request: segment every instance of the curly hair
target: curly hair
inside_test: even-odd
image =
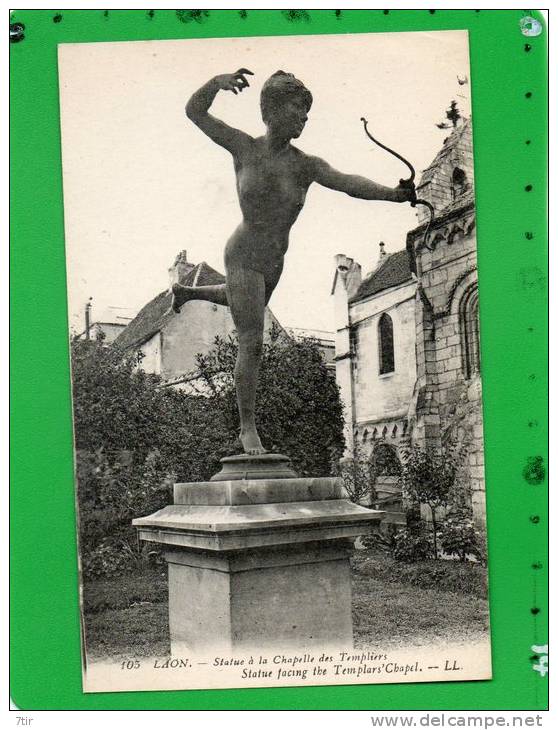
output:
[[[311,107],[313,100],[312,94],[301,81],[292,74],[279,70],[272,75],[264,84],[261,91],[260,104],[263,121],[267,123],[270,114],[288,98],[294,96],[300,96],[305,104],[308,112]]]

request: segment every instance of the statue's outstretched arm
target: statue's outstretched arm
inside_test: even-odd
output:
[[[236,94],[249,86],[246,75],[253,72],[243,68],[233,74],[225,74],[214,77],[192,95],[186,106],[186,115],[208,136],[215,142],[229,151],[233,154],[240,152],[243,146],[252,141],[250,135],[230,126],[213,116],[208,112],[219,90],[228,90]]]
[[[362,176],[342,173],[336,170],[323,160],[317,157],[310,157],[310,167],[311,179],[325,187],[345,193],[353,197],[368,200],[384,200],[394,202],[406,202],[411,200],[414,188],[401,185],[393,188],[382,185]]]

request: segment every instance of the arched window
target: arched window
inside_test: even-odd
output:
[[[384,312],[379,319],[378,328],[379,356],[379,373],[383,374],[394,372],[394,352],[393,329],[393,325],[391,317]]]
[[[398,476],[401,471],[401,465],[395,448],[389,444],[381,442],[375,448],[370,460],[372,471],[375,476]]]
[[[453,201],[459,197],[466,191],[467,187],[467,178],[465,172],[461,168],[457,167],[453,170],[451,188]]]
[[[479,316],[478,305],[478,289],[476,284],[472,284],[464,293],[459,306],[459,317],[462,348],[462,353],[463,369],[465,377],[469,379],[480,370]]]

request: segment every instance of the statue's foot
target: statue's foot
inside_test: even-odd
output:
[[[240,432],[240,440],[244,448],[245,453],[251,455],[255,455],[267,453],[267,451],[263,446],[256,430],[254,429],[247,429]]]
[[[172,287],[172,301],[171,306],[172,310],[176,313],[180,313],[181,306],[192,298],[193,291],[193,287],[189,287],[185,286],[175,283]]]

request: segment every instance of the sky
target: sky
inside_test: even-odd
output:
[[[296,36],[73,44],[59,44],[59,61],[66,256],[70,329],[82,330],[85,302],[93,296],[93,320],[101,319],[109,306],[124,307],[135,312],[168,285],[168,269],[178,252],[185,248],[192,263],[204,261],[224,273],[223,254],[226,241],[241,220],[231,155],[208,138],[184,116],[184,106],[191,94],[213,76],[246,67],[254,72],[250,88],[237,96],[220,91],[210,113],[256,137],[265,132],[258,107],[262,83],[278,69],[294,73],[312,92],[314,101],[304,133],[294,144],[303,151],[323,158],[340,171],[362,175],[392,187],[409,174],[406,167],[365,138],[360,117],[367,117],[371,133],[412,161],[419,174],[434,158],[448,132],[436,128],[453,98],[466,116],[470,115],[469,86],[459,86],[456,77],[470,76],[467,31]],[[415,211],[407,204],[359,200],[312,184],[305,206],[292,230],[282,278],[269,304],[283,326],[333,330],[333,303],[331,295],[335,254],[344,253],[361,263],[364,275],[376,266],[381,240],[389,253],[405,248],[405,234],[417,224]]]

